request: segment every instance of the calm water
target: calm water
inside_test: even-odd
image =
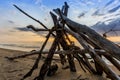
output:
[[[44,42],[34,42],[30,43],[22,42],[18,42],[16,43],[0,43],[0,48],[3,48],[16,50],[25,51],[38,50],[40,49],[43,43]],[[47,51],[49,49],[51,44],[52,44],[52,42],[48,42],[45,48]]]
[[[29,52],[33,50],[40,50],[41,46],[42,46],[43,42],[33,42],[29,43],[23,42],[18,42],[16,43],[0,43],[0,48],[13,49],[14,50],[27,51]],[[51,46],[52,42],[48,42],[45,48],[45,50],[49,50],[50,46]],[[111,65],[111,64],[108,60],[103,57],[103,59],[104,59],[106,63]],[[120,42],[117,42],[115,43],[120,45]],[[76,44],[79,45],[78,41]]]
[[[41,47],[44,42],[43,41],[41,42],[8,42],[0,43],[0,48],[4,48],[16,50],[27,51],[36,50],[40,50]],[[46,44],[45,50],[49,50],[53,42],[52,41],[48,41],[47,46]],[[79,46],[81,45],[77,42],[74,43],[78,46]]]

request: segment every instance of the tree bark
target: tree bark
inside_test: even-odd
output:
[[[116,80],[120,80],[119,76],[115,74],[115,72],[111,69],[109,67],[96,53],[90,48],[89,48],[87,43],[84,41],[82,37],[74,32],[71,31],[66,29],[66,30],[74,36],[80,43],[89,53],[92,57],[100,66],[103,70],[111,79]]]
[[[82,33],[86,34],[90,39],[91,37],[91,40],[97,44],[100,48],[105,50],[105,51],[109,53],[117,59],[120,60],[120,48],[117,46],[112,42],[104,38],[96,32],[85,25],[82,25],[75,22],[69,19],[63,15],[62,14],[63,18],[70,29],[76,33],[81,34]]]

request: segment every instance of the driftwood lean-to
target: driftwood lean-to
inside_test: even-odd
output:
[[[106,57],[106,59],[108,59],[120,72],[120,62],[119,64],[120,58],[120,49],[117,45],[110,41],[106,39],[90,28],[85,25],[79,24],[67,18],[69,5],[68,7],[67,1],[66,3],[65,1],[64,5],[61,10],[59,9],[60,8],[52,10],[57,14],[50,12],[50,14],[53,20],[54,24],[54,26],[50,29],[49,29],[42,23],[38,20],[29,15],[21,9],[15,5],[14,6],[20,11],[24,14],[32,19],[37,22],[45,28],[46,29],[39,29],[33,28],[35,27],[31,25],[27,26],[27,27],[32,29],[37,32],[38,31],[48,31],[48,33],[44,42],[40,50],[38,51],[31,52],[27,54],[19,56],[13,57],[5,57],[8,58],[10,60],[12,60],[29,56],[33,55],[38,54],[38,56],[33,66],[30,70],[21,80],[23,80],[28,77],[32,75],[33,71],[37,68],[38,68],[39,61],[41,58],[42,54],[47,54],[47,56],[40,70],[39,75],[34,78],[34,80],[44,80],[48,70],[49,70],[51,66],[55,66],[51,64],[53,59],[54,54],[59,54],[60,58],[58,59],[60,60],[62,65],[63,65],[68,62],[69,63],[69,67],[71,72],[76,72],[76,69],[74,61],[78,61],[80,65],[84,72],[88,71],[89,72],[92,74],[96,74],[102,76],[104,71],[107,76],[113,80],[120,80],[120,78],[108,65],[102,58],[102,56]],[[44,49],[50,37],[50,35],[52,35],[54,39],[52,44],[48,52],[43,52]],[[80,44],[82,47],[77,46],[73,43],[72,42],[68,35],[72,35]],[[86,54],[90,54],[89,55],[94,61],[94,65],[96,66],[91,65],[91,64],[87,55],[86,57]],[[54,74],[57,71],[51,72],[53,76]],[[58,17],[55,15],[58,14]],[[56,70],[58,69],[54,69],[52,70]],[[74,59],[75,57],[76,59],[76,60]],[[65,58],[66,57],[68,58]]]

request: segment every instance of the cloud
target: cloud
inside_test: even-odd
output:
[[[85,15],[84,11],[83,13],[80,13],[78,17],[79,18],[86,16]]]
[[[99,3],[103,1],[102,0],[98,0]]]
[[[120,5],[108,11],[110,13],[117,11],[119,8],[120,10]]]
[[[11,20],[8,20],[9,23],[14,24],[15,24],[15,22]]]
[[[96,3],[89,1],[87,1],[86,4],[89,5],[94,5]]]
[[[98,9],[99,10],[97,10],[91,15],[94,16],[103,16],[105,14],[100,12],[102,11]]]
[[[13,29],[15,29],[21,31],[32,31],[32,30],[25,27],[17,27]]]
[[[35,0],[35,4],[42,4],[42,0]]]
[[[40,31],[36,32],[31,29],[29,29],[26,27],[18,27],[13,29],[15,29],[15,30],[28,32],[36,33],[38,35],[43,36],[47,36],[45,35],[49,33],[46,31]]]
[[[105,7],[113,3],[114,1],[115,0],[110,0],[105,6]]]
[[[108,33],[109,36],[116,36],[117,33],[118,36],[120,36],[120,26],[119,26],[120,24],[119,22],[120,22],[120,19],[116,19],[116,20],[110,21],[110,19],[104,22],[98,22],[98,23],[91,27],[93,29],[102,34],[111,30],[111,29],[116,31],[112,31]],[[106,24],[107,22],[109,22],[109,24]],[[109,21],[110,21],[110,22]]]

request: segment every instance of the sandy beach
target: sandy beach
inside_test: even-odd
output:
[[[13,61],[10,61],[5,58],[7,56],[16,56],[24,53],[26,52],[14,50],[4,49],[0,48],[0,80],[20,80],[31,68],[34,63],[35,59],[36,59],[36,55],[34,56],[30,56],[25,58],[17,59]],[[78,72],[70,72],[70,70],[68,69],[63,70],[61,65],[60,62],[56,62],[59,66],[58,70],[54,76],[50,77],[45,76],[45,80],[109,80],[110,79],[106,78],[106,75],[101,76],[103,77],[96,75],[90,74],[89,72],[85,73],[78,64],[78,62],[75,62],[76,67],[77,71]],[[31,77],[24,79],[27,80],[33,80],[38,74],[40,70],[42,63],[43,65],[43,60],[41,60],[39,64],[39,68],[34,71],[32,75],[33,76],[29,76]],[[120,71],[119,71],[112,66],[109,66],[118,74],[120,74]],[[78,79],[77,78],[80,76],[80,78]]]

